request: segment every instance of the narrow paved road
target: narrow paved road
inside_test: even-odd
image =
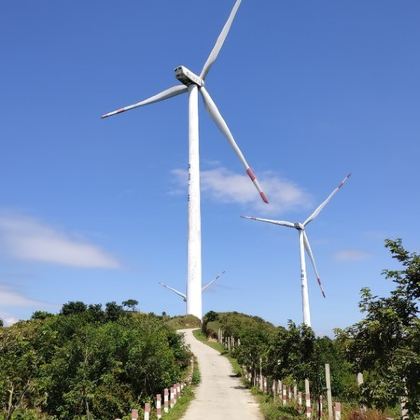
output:
[[[182,420],[259,420],[263,418],[259,411],[258,405],[249,391],[241,384],[240,379],[234,376],[231,365],[227,359],[215,350],[195,339],[190,329],[179,331],[185,334],[185,340],[198,360],[201,376],[201,382],[196,391],[196,398],[191,404]]]

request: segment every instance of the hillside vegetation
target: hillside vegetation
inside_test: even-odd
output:
[[[60,314],[54,315],[43,312],[35,312],[31,321],[22,321],[8,328],[0,328],[0,401],[3,418],[30,419],[44,418],[59,419],[110,419],[121,418],[133,408],[140,408],[144,402],[152,400],[153,396],[172,384],[180,381],[183,377],[191,356],[182,339],[167,323],[167,319],[155,316],[126,311],[114,302],[107,304],[104,311],[100,305],[86,305],[81,302],[71,302],[64,305]]]
[[[304,379],[308,378],[311,384],[311,396],[316,401],[321,396],[325,397],[325,362],[330,364],[332,379],[332,393],[336,400],[347,403],[348,407],[358,408],[362,405],[378,410],[383,413],[399,413],[400,402],[404,402],[412,418],[420,418],[420,322],[418,316],[418,304],[420,296],[420,256],[405,250],[400,241],[386,240],[386,246],[401,266],[401,270],[384,270],[384,276],[393,282],[394,288],[388,297],[375,297],[369,289],[362,289],[360,308],[365,317],[361,322],[342,330],[336,330],[336,338],[316,337],[312,329],[304,325],[297,325],[290,320],[287,327],[276,327],[260,318],[239,313],[207,313],[203,320],[202,330],[212,341],[218,337],[219,327],[225,337],[233,337],[237,345],[228,352],[241,364],[250,369],[254,377],[260,373],[271,380],[281,380],[289,386],[296,380],[300,390],[304,392]],[[364,374],[364,383],[359,388],[355,378],[358,371]]]
[[[0,327],[0,408],[4,420],[62,419],[111,420],[124,417],[132,408],[139,408],[165,388],[184,379],[192,355],[175,329],[199,326],[201,322],[196,318],[189,316],[171,318],[165,315],[144,314],[136,311],[137,300],[129,299],[121,306],[112,301],[103,308],[99,305],[87,305],[82,302],[70,302],[62,306],[60,314],[55,315],[39,311],[34,313],[31,320],[20,322],[8,328]],[[300,391],[304,390],[303,381],[307,377],[311,384],[311,396],[314,403],[325,394],[324,364],[329,363],[331,368],[333,397],[345,405],[344,418],[364,418],[359,409],[361,405],[378,410],[377,419],[384,418],[385,413],[397,418],[402,401],[413,419],[420,417],[420,322],[418,316],[418,304],[420,296],[420,256],[404,249],[400,240],[395,241],[387,240],[386,246],[401,269],[385,270],[384,275],[394,286],[388,297],[377,297],[368,289],[363,289],[360,304],[364,319],[345,329],[337,330],[335,338],[317,337],[310,327],[289,322],[287,327],[275,326],[261,318],[235,312],[208,312],[202,322],[202,334],[196,336],[204,341],[208,336],[214,347],[221,346],[216,343],[220,329],[225,337],[233,337],[236,344],[228,351],[236,371],[240,374],[240,366],[246,366],[254,378],[261,373],[268,381],[281,380],[288,386],[297,383]],[[265,394],[262,406],[268,419],[288,418],[299,414],[292,406],[287,414],[281,405]],[[359,387],[355,384],[358,371],[364,374],[364,384]],[[354,409],[353,417],[347,413]]]
[[[195,328],[200,328],[201,326],[201,320],[196,317],[192,315],[186,315],[182,316],[176,316],[164,318],[166,319],[166,324],[170,327],[176,330],[180,329]]]

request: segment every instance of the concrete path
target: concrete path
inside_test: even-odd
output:
[[[198,360],[201,376],[201,382],[196,391],[196,398],[192,402],[182,420],[259,420],[263,418],[259,411],[258,405],[249,391],[241,384],[240,379],[234,376],[231,365],[227,359],[215,350],[195,339],[191,329],[178,331],[184,333],[186,343],[190,345],[192,351]]]

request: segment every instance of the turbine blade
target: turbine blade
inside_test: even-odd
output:
[[[303,224],[305,226],[317,217],[322,210],[328,203],[332,198],[342,187],[345,183],[349,178],[350,178],[351,174],[350,172],[341,182],[332,192],[327,198],[327,199],[320,204],[318,208],[316,208],[314,212],[309,216]]]
[[[203,292],[207,289],[218,279],[226,272],[224,271],[219,274],[212,280],[206,284],[202,287],[202,292]]]
[[[305,231],[303,231],[305,249],[311,261],[317,280],[319,286],[322,294],[324,298],[326,297],[320,278],[316,265],[315,261],[309,242],[308,238]]]
[[[269,223],[282,226],[288,227],[295,228],[295,226],[293,223],[286,221],[276,220],[260,218],[249,216],[240,216],[243,218],[251,220]]]
[[[234,5],[228,19],[225,24],[221,32],[218,37],[214,46],[204,65],[200,75],[200,76],[204,80],[210,68],[216,60],[221,49],[229,32],[234,19],[242,0],[237,0]]]
[[[169,290],[173,292],[179,296],[185,301],[186,301],[186,294],[183,293],[163,283],[159,282],[160,285]]]
[[[226,123],[216,105],[209,94],[207,90],[202,86],[200,89],[206,108],[218,127],[221,131],[226,137],[234,151],[244,166],[248,175],[254,184],[260,195],[263,201],[268,204],[268,200],[259,183],[252,169],[249,165],[239,147],[235,141]]]
[[[184,85],[176,85],[165,90],[153,96],[141,101],[131,105],[123,107],[111,112],[105,114],[100,117],[105,118],[127,111],[139,107],[161,101],[167,99],[185,92],[188,90],[188,87]]]

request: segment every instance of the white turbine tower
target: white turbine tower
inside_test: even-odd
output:
[[[264,222],[297,229],[299,236],[300,259],[301,275],[301,287],[302,301],[303,321],[306,325],[311,326],[310,309],[309,302],[306,267],[305,256],[305,249],[310,259],[323,297],[325,298],[325,295],[318,272],[315,261],[305,229],[308,224],[317,217],[322,210],[347,181],[351,174],[348,174],[332,192],[325,201],[324,200],[303,223],[297,222],[292,222],[259,218],[255,217],[243,216],[242,217],[247,219]]]
[[[169,286],[163,283],[159,282],[160,285],[169,290],[173,292],[182,298],[184,302],[187,302],[187,296],[186,294],[181,292],[176,289]],[[206,291],[209,287],[225,273],[225,271],[223,271],[212,280],[204,285],[203,287],[202,285],[202,292]]]
[[[222,30],[200,74],[196,74],[184,66],[180,66],[175,69],[175,76],[182,84],[171,87],[147,99],[103,115],[103,119],[132,109],[164,100],[180,94],[188,92],[189,96],[189,163],[188,170],[189,174],[188,191],[188,268],[187,291],[187,313],[202,319],[201,254],[201,222],[200,197],[199,140],[198,97],[198,91],[202,96],[206,107],[217,126],[225,136],[244,166],[246,171],[260,194],[263,201],[269,203],[257,180],[254,173],[234,139],[225,121],[205,87],[205,79],[211,67],[216,60],[228,34],[242,0],[237,0],[234,5],[229,17]]]

